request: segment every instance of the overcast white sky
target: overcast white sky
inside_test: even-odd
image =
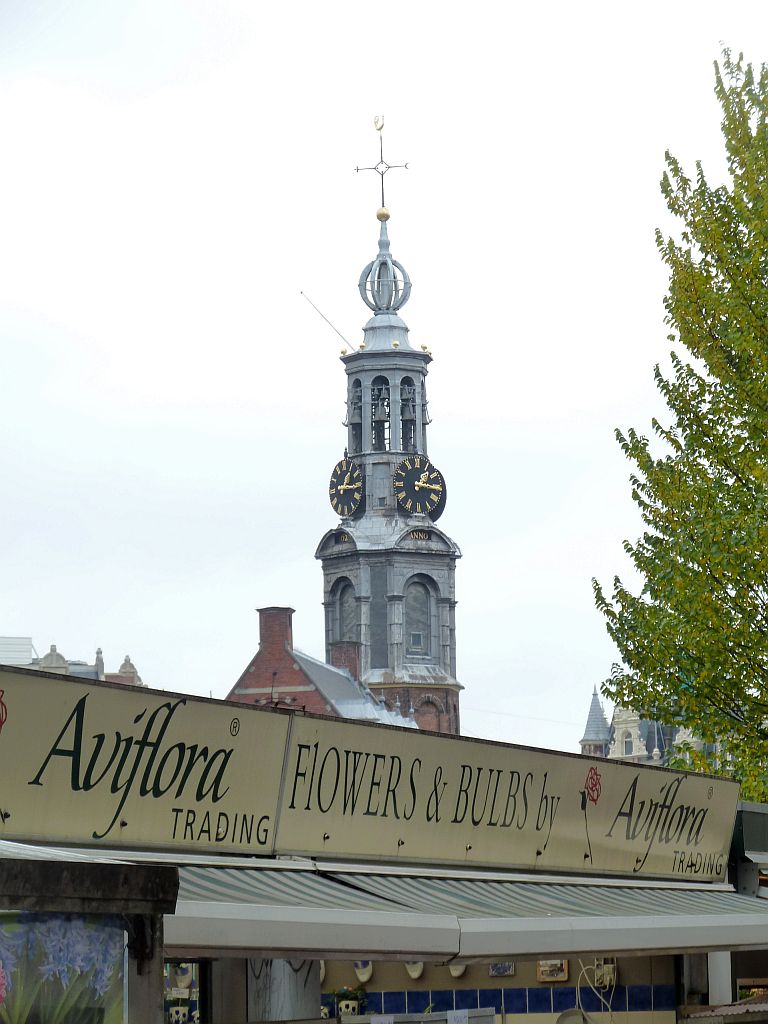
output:
[[[377,160],[373,114],[386,114],[385,157],[411,166],[386,178],[392,252],[409,270],[414,290],[404,314],[414,344],[432,347],[430,455],[448,480],[449,503],[440,524],[464,551],[457,572],[458,659],[465,733],[513,742],[578,750],[593,685],[605,678],[616,656],[592,600],[589,578],[628,574],[621,543],[640,531],[614,427],[647,426],[666,411],[652,383],[652,365],[668,353],[662,303],[667,278],[655,249],[654,227],[669,227],[658,186],[667,146],[689,166],[700,156],[715,179],[723,172],[712,68],[722,41],[759,63],[768,59],[768,12],[764,2],[606,3],[261,3],[232,0],[0,0],[0,635],[32,636],[41,654],[54,642],[68,657],[90,659],[100,645],[110,671],[129,653],[150,685],[223,697],[257,648],[259,605],[292,604],[296,647],[323,658],[321,570],[312,555],[322,534],[336,523],[327,500],[327,478],[344,445],[342,342],[299,295],[303,289],[351,342],[357,343],[368,314],[357,293],[357,277],[376,250],[377,177],[352,170]]]

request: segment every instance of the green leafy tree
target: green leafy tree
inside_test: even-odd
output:
[[[661,188],[679,229],[676,239],[657,232],[657,246],[670,273],[665,319],[678,350],[671,353],[671,374],[655,368],[655,381],[672,415],[668,425],[652,420],[654,443],[634,429],[616,435],[632,466],[632,495],[645,522],[642,538],[624,546],[644,582],[637,596],[616,577],[610,599],[597,581],[593,581],[596,603],[624,660],[603,688],[610,699],[662,722],[687,726],[703,741],[718,744],[717,752],[693,756],[696,767],[728,771],[741,780],[745,798],[768,799],[768,67],[757,70],[726,50],[715,67],[715,92],[720,104],[728,173],[725,185],[710,186],[700,163],[691,179],[668,152]]]

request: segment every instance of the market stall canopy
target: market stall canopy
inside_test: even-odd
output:
[[[0,880],[22,863],[59,865],[68,884],[91,871],[113,868],[123,878],[179,875],[176,910],[165,909],[166,955],[188,958],[200,955],[422,960],[438,962],[560,957],[585,954],[624,955],[768,947],[768,901],[736,893],[731,885],[522,875],[514,873],[341,864],[333,862],[184,855],[176,868],[170,854],[118,850],[71,850],[0,841]],[[64,888],[60,897],[77,896]]]
[[[293,865],[286,871],[277,862],[269,868],[181,866],[179,896],[175,916],[166,918],[166,944],[174,955],[191,956],[213,946],[223,955],[301,956],[444,961],[500,960],[511,957],[549,957],[596,953],[619,955],[752,948],[768,945],[768,902],[735,893],[732,886],[658,882],[654,884],[589,879],[537,878],[509,874],[432,872],[329,864]]]

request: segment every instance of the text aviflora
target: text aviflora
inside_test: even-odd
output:
[[[215,804],[225,796],[229,788],[224,786],[224,779],[233,750],[220,748],[212,751],[207,747],[181,741],[163,747],[165,735],[178,708],[186,704],[186,699],[163,703],[148,715],[148,707],[133,718],[134,726],[144,722],[143,732],[139,738],[116,731],[108,744],[106,733],[97,733],[84,740],[86,706],[88,698],[87,694],[78,701],[34,777],[28,784],[42,786],[44,774],[54,758],[70,759],[70,783],[72,791],[90,791],[101,785],[119,797],[111,819],[104,831],[91,833],[94,839],[101,839],[108,835],[118,820],[126,801],[137,785],[139,797],[159,798],[172,791],[176,801],[185,793],[192,794],[197,802],[209,798]]]
[[[686,847],[697,846],[702,842],[702,832],[709,809],[676,801],[684,780],[677,777],[660,788],[658,798],[637,799],[638,776],[636,775],[629,788],[606,836],[610,838],[621,818],[625,823],[625,836],[628,841],[639,840],[647,845],[644,856],[636,858],[635,872],[642,869],[655,843],[682,845]]]

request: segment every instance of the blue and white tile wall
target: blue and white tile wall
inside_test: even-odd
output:
[[[435,1012],[457,1009],[472,1009],[493,1007],[496,1013],[514,1014],[559,1013],[576,1007],[576,987],[558,985],[547,987],[437,989],[428,991],[368,991],[363,1012],[369,1014],[423,1013],[428,1007]],[[610,998],[610,1008],[601,1002],[589,986],[582,986],[580,991],[582,1008],[589,1013],[606,1012],[630,1012],[673,1011],[675,1007],[675,988],[672,984],[646,985],[616,986]],[[322,1003],[334,1016],[337,1011],[333,995],[323,994]]]

